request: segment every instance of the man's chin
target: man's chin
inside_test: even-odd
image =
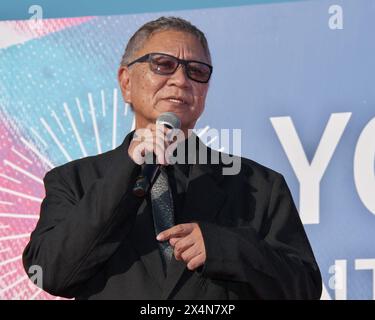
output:
[[[187,112],[187,110],[185,109],[173,107],[168,107],[170,108],[160,108],[156,111],[158,111],[158,116],[162,114],[163,113],[167,112],[171,112],[174,113],[182,122],[182,118],[186,118]]]

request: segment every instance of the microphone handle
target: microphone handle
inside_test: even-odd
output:
[[[156,176],[159,171],[161,165],[156,163],[156,157],[154,153],[148,152],[150,153],[146,154],[145,159],[152,157],[153,160],[152,163],[147,164],[147,163],[144,164],[140,175],[137,178],[133,187],[133,194],[137,196],[138,197],[143,197],[149,192],[150,188],[154,181]]]

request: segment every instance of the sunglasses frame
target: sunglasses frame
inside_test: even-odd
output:
[[[180,59],[174,56],[168,54],[155,52],[152,52],[140,57],[126,65],[129,67],[134,64],[137,63],[144,62],[148,62],[150,67],[150,70],[157,74],[164,75],[169,75],[173,74],[178,68],[180,64],[184,66],[184,70],[187,77],[192,80],[201,83],[208,83],[212,74],[213,68],[212,66],[206,63],[200,61],[194,60],[188,60]],[[159,55],[168,57],[173,59],[173,60],[177,61],[177,65],[173,72],[167,73],[162,73],[152,69],[151,67],[152,57],[155,55]],[[210,71],[207,81],[202,81],[192,78],[189,74],[188,69],[189,63],[197,63],[202,64],[208,67]]]

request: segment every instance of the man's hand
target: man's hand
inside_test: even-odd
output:
[[[147,152],[154,153],[156,156],[158,163],[162,165],[166,165],[168,164],[165,153],[169,143],[170,143],[166,137],[166,134],[170,133],[172,129],[169,129],[163,125],[157,124],[150,124],[145,128],[137,129],[134,134],[133,138],[130,144],[128,149],[128,153],[131,158],[135,162],[139,165],[143,164],[145,160],[145,156]]]
[[[174,248],[174,255],[177,260],[182,260],[186,263],[189,270],[194,270],[205,263],[206,259],[206,252],[202,233],[198,224],[196,223],[189,223],[185,224],[180,224],[166,230],[162,232],[157,236],[157,240],[162,241],[169,240],[170,245]]]

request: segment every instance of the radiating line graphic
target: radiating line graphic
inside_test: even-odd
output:
[[[72,161],[72,159],[62,144],[56,136],[52,129],[51,128],[44,119],[45,118],[40,118],[40,120],[43,125],[54,141],[60,150],[64,155],[67,161]]]
[[[16,183],[20,184],[22,183],[18,180],[12,177],[10,177],[2,173],[0,173],[0,177],[1,177],[8,180]]]
[[[115,149],[116,145],[117,124],[117,89],[114,89],[113,96],[113,123],[112,140],[112,149]]]
[[[32,164],[32,161],[24,155],[18,151],[13,147],[10,149],[21,158],[30,164]]]
[[[0,278],[0,283],[7,277],[17,272],[17,270],[12,270],[8,272],[3,274]],[[4,252],[6,251],[0,251],[0,253]],[[9,251],[10,249],[8,248],[7,250]]]
[[[28,214],[10,213],[0,213],[0,219],[1,217],[5,218],[22,219],[39,219],[39,215],[35,214]]]
[[[47,147],[47,143],[43,140],[37,131],[32,127],[30,129],[31,131],[40,142],[46,147]]]
[[[84,157],[85,157],[88,155],[86,150],[83,144],[82,140],[78,131],[75,123],[73,119],[67,104],[65,102],[64,105],[64,109],[67,116],[72,127],[76,138],[82,152]]]
[[[21,255],[16,257],[3,261],[0,262],[0,267],[4,266],[13,262],[20,260],[22,257]]]
[[[82,123],[86,122],[85,121],[81,105],[80,100],[77,98],[75,98],[76,104],[79,111],[80,116],[81,120]]]
[[[3,289],[0,289],[0,296],[2,296],[6,291],[11,289],[13,288],[22,282],[29,279],[28,278],[27,276],[23,276],[21,277],[17,280],[12,283],[12,284],[7,287]]]
[[[11,240],[23,238],[27,238],[31,235],[28,233],[24,234],[19,234],[10,236],[0,237],[0,242],[3,241],[7,240]]]
[[[39,152],[37,148],[30,142],[26,141],[22,136],[20,139],[22,143],[36,155],[51,169],[52,169],[55,167],[50,160],[49,160]]]
[[[135,130],[136,124],[135,117],[133,117],[132,128],[131,126],[131,131]]]
[[[40,203],[42,202],[42,198],[40,198],[28,195],[21,192],[20,192],[6,188],[0,187],[0,191],[23,198]]]
[[[51,116],[55,119],[58,125],[63,133],[64,134],[66,134],[65,128],[63,126],[59,118],[54,110],[51,111]]]
[[[14,203],[6,201],[4,201],[0,200],[0,204],[7,205],[11,206],[15,204]]]
[[[100,140],[99,133],[96,120],[95,108],[94,105],[92,95],[90,92],[88,95],[90,109],[90,113],[92,118],[93,127],[95,136],[98,153],[99,154],[103,153],[102,152]]]
[[[40,178],[27,171],[13,163],[12,162],[5,159],[4,161],[3,161],[5,165],[9,166],[13,169],[21,173],[37,182],[41,184],[43,184],[43,180]]]

